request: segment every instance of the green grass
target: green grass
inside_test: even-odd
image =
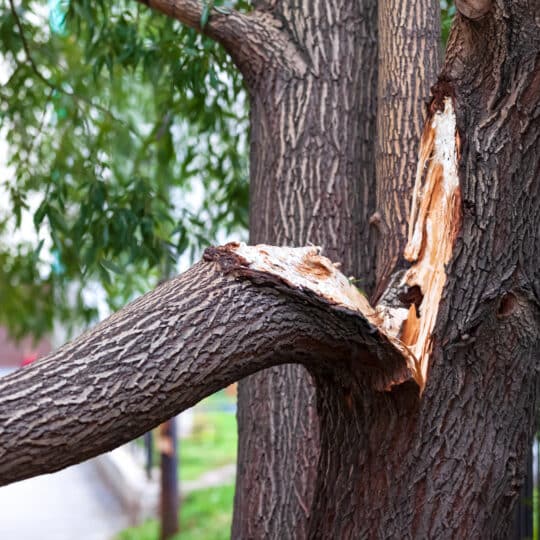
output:
[[[195,480],[205,472],[232,463],[236,463],[237,443],[237,426],[234,408],[236,399],[221,391],[207,398],[195,407],[193,429],[189,436],[179,441],[179,463],[178,467],[180,480],[185,481]],[[160,460],[158,448],[154,444],[153,457],[153,467],[159,467]],[[144,445],[142,438],[136,440],[140,446]]]
[[[193,429],[189,437],[179,440],[179,468],[180,482],[194,480],[207,471],[218,468],[236,461],[237,443],[237,432],[236,419],[234,411],[235,398],[220,392],[206,399],[195,408]],[[230,538],[230,531],[234,491],[234,485],[225,485],[219,487],[200,490],[193,492],[182,501],[180,519],[180,534],[175,537],[179,540],[225,540]],[[117,540],[155,540],[159,538],[159,522],[154,519],[146,522],[139,526],[124,530],[117,536]],[[155,447],[154,464],[159,467],[159,456]]]
[[[192,433],[189,437],[179,441],[179,472],[181,480],[194,480],[206,471],[220,467],[236,461],[237,443],[237,434],[236,419],[234,413],[228,412],[195,412],[194,427]]]
[[[180,533],[173,538],[177,540],[228,540],[230,536],[234,490],[233,484],[219,487],[195,491],[183,499],[180,516]],[[115,539],[119,540],[155,540],[159,538],[159,525],[157,520],[149,520],[140,526],[122,531]]]

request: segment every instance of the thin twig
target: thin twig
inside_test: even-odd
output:
[[[44,127],[45,121],[47,114],[47,108],[54,93],[54,89],[50,88],[47,97],[38,128],[38,131],[35,137],[32,138],[28,152],[28,156],[32,154],[37,142],[41,135]]]

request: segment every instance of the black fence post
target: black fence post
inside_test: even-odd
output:
[[[531,445],[527,460],[527,465],[525,481],[521,489],[520,497],[514,513],[514,523],[512,540],[532,540],[533,536],[533,450]]]

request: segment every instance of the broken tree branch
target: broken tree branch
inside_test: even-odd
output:
[[[138,299],[91,330],[42,360],[0,379],[0,485],[40,474],[52,472],[107,451],[140,435],[221,388],[256,371],[278,364],[300,362],[309,368],[344,369],[376,390],[384,391],[413,377],[412,361],[396,341],[377,328],[377,317],[367,302],[329,260],[319,255],[317,248],[278,248],[229,244],[207,250],[202,262]]]

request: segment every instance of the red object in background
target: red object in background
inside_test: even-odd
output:
[[[21,365],[21,367],[23,367],[30,364],[36,360],[38,359],[39,355],[36,353],[32,353],[27,355],[23,358]]]
[[[10,370],[18,368],[32,361],[45,356],[51,351],[51,345],[47,338],[36,343],[30,338],[26,338],[18,342],[11,340],[8,336],[6,329],[0,326],[0,372],[6,368]]]

